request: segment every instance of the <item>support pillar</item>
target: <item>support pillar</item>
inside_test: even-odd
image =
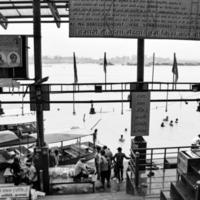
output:
[[[138,39],[137,44],[137,80],[138,83],[135,88],[136,91],[142,91],[145,86],[143,86],[144,78],[144,39]],[[144,136],[135,136],[133,140],[132,138],[131,145],[132,143],[131,147],[134,153],[134,148],[138,149],[141,148],[146,148],[146,142],[143,137]],[[146,150],[136,150],[140,153],[140,157],[138,163],[141,166],[137,168],[140,170],[145,170],[146,158]],[[132,120],[131,123],[133,123]],[[131,125],[132,127],[132,124]]]
[[[49,192],[49,178],[48,157],[48,149],[45,145],[44,138],[44,134],[43,113],[43,108],[40,99],[38,99],[42,96],[37,95],[37,94],[41,94],[41,84],[38,84],[35,89],[36,90],[36,110],[37,130],[37,146],[35,152],[38,156],[38,163],[39,171],[42,170],[43,172],[43,188],[40,189],[44,190],[44,192],[48,194]],[[34,65],[35,73],[35,83],[40,82],[38,81],[42,79],[42,61],[41,56],[42,58],[41,51],[41,23],[40,4],[40,0],[34,0],[33,3],[33,18],[34,22],[33,26],[34,38],[34,61],[35,67]]]
[[[139,84],[138,84],[136,89],[138,90],[142,90],[143,88],[142,82],[144,81],[144,39],[138,39],[137,42],[137,82],[139,82]],[[142,136],[136,136],[135,139],[137,141],[142,141],[144,140]]]

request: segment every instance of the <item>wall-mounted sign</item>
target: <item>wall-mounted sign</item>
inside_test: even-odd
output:
[[[28,77],[27,60],[28,56],[27,47],[27,38],[26,36],[16,35],[0,35],[0,78],[6,78],[23,79],[27,79]]]
[[[22,40],[21,36],[12,35],[8,36],[3,35],[3,36],[0,37],[0,67],[6,68],[9,67],[22,67]]]
[[[186,0],[114,0],[77,0],[75,1],[70,1],[70,26],[69,33],[70,37],[104,37],[139,38],[147,38],[180,39],[189,39],[200,40],[200,1]]]
[[[131,136],[145,136],[149,135],[149,125],[150,107],[150,92],[132,92],[131,94],[132,100],[131,105],[132,103],[131,116]]]
[[[42,88],[40,90],[37,85],[31,85],[30,88],[30,101],[34,101],[30,103],[30,109],[31,111],[35,111],[36,109],[36,105],[37,107],[36,103],[32,103],[35,102],[42,103],[42,109],[48,111],[50,110],[50,106],[49,101],[50,100],[49,85],[42,84],[40,87]]]

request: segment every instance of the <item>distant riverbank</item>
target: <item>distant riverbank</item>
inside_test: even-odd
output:
[[[127,57],[129,56],[121,56],[123,57],[119,57],[107,58],[107,63],[109,63],[112,65],[125,65],[123,66],[137,65],[137,57],[135,56]],[[45,64],[73,64],[73,57],[65,57],[57,56],[51,57],[47,56],[43,56],[42,59],[42,63]],[[103,58],[95,59],[91,58],[79,57],[77,55],[76,60],[77,64],[93,64],[102,65],[103,61]],[[196,66],[200,65],[200,61],[196,60],[189,60],[177,59],[178,65],[181,66]],[[155,65],[160,65],[164,66],[168,65],[171,66],[173,62],[173,60],[168,58],[155,58],[154,66]],[[152,66],[153,64],[152,58],[150,57],[145,56],[144,62],[145,64],[145,66]],[[30,57],[29,59],[29,63],[32,64],[33,64],[34,60],[33,57]]]

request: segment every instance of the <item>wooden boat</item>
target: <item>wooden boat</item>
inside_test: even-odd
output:
[[[0,119],[0,131],[4,131],[8,130],[13,131],[16,135],[21,136],[27,134],[37,133],[36,132],[36,122],[35,115],[31,114],[21,115],[22,114],[16,115],[9,115],[1,116]]]
[[[84,143],[68,145],[61,148],[61,156],[59,161],[59,165],[69,165],[74,164],[81,158],[85,158],[86,161],[93,159],[95,156],[95,149],[93,143],[89,142],[84,142]]]
[[[74,164],[81,158],[85,158],[86,160],[90,160],[94,158],[95,154],[95,146],[93,142],[94,136],[93,132],[92,134],[87,131],[84,129],[79,129],[77,130],[71,130],[61,133],[53,133],[45,134],[44,137],[45,141],[51,150],[53,151],[56,149],[58,149],[60,155],[59,158],[59,165],[65,165]],[[6,135],[7,133],[6,140],[0,140],[0,148],[5,148],[8,152],[10,148],[14,148],[19,150],[19,151],[23,148],[19,148],[19,146],[23,146],[24,147],[28,144],[34,144],[33,148],[35,147],[37,135],[33,134],[29,135],[29,134],[18,136],[15,133],[15,137],[9,133],[9,137],[7,132]],[[91,137],[91,141],[80,141],[87,137]],[[2,138],[2,135],[0,131],[0,138]],[[29,151],[28,147],[27,146],[27,151]],[[19,152],[22,153],[23,154],[24,152]]]
[[[58,150],[60,155],[59,158],[59,165],[69,165],[74,164],[81,158],[85,158],[86,160],[87,161],[93,159],[95,156],[95,146],[98,146],[94,144],[94,133],[91,133],[84,129],[78,129],[76,130],[70,130],[63,133],[45,134],[45,142],[50,146],[48,147],[52,146],[50,149],[54,150],[54,148]],[[53,143],[61,143],[56,146],[54,146],[53,148]]]

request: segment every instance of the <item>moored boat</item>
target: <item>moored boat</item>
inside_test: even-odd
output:
[[[79,129],[78,131],[76,130],[71,130],[60,133],[53,133],[45,134],[44,137],[46,143],[51,151],[54,151],[56,148],[59,152],[59,165],[67,165],[74,164],[81,158],[85,158],[87,161],[93,159],[95,155],[94,135],[94,133],[90,133],[90,132],[83,129]],[[37,134],[32,134],[30,135],[28,134],[20,136],[11,131],[4,133],[4,136],[6,133],[6,140],[1,140],[0,144],[0,148],[2,149],[6,149],[6,151],[11,151],[8,149],[17,150],[18,148],[19,153],[17,154],[21,154],[23,155],[27,153],[34,152],[33,150],[36,146],[36,144]],[[22,152],[20,151],[26,147],[27,151],[28,152],[24,151]],[[30,147],[30,144],[34,144],[32,145]],[[2,134],[0,134],[0,138]],[[3,130],[2,133],[4,132]],[[88,139],[91,138],[90,140]]]

